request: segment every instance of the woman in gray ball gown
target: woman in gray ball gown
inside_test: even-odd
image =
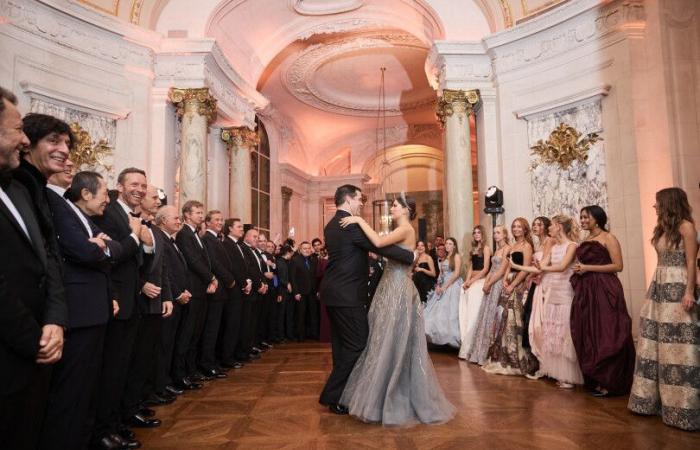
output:
[[[351,415],[363,421],[396,426],[420,423],[445,423],[455,415],[455,408],[446,398],[438,382],[432,362],[428,353],[424,327],[423,308],[418,292],[410,277],[410,266],[390,260],[379,284],[369,310],[369,335],[367,345],[357,362],[346,384],[340,403],[347,406]],[[357,223],[373,244],[378,247],[396,244],[408,249],[415,248],[415,232],[409,221],[415,216],[415,202],[402,196],[394,200],[390,211],[397,226],[390,234],[381,237],[359,216],[344,217],[341,226]]]

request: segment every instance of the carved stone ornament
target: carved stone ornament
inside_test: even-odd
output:
[[[536,144],[531,147],[533,155],[539,156],[541,163],[550,164],[558,164],[561,169],[568,169],[574,161],[585,162],[588,157],[588,153],[592,145],[602,139],[597,133],[590,133],[581,139],[581,133],[571,126],[565,123],[561,123],[550,135],[548,141],[538,140]]]
[[[438,102],[436,113],[438,119],[444,128],[446,122],[446,118],[453,115],[455,113],[465,113],[469,114],[473,111],[473,107],[479,102],[479,96],[477,91],[473,90],[468,91],[458,90],[451,90],[445,89]]]
[[[70,158],[78,170],[85,168],[89,168],[94,169],[101,168],[106,172],[112,171],[112,166],[105,163],[104,159],[112,154],[112,148],[108,145],[106,140],[102,139],[94,143],[89,133],[81,127],[80,123],[74,122],[70,124],[70,128],[75,138],[75,144],[70,153]]]
[[[189,88],[185,89],[177,88],[170,88],[169,93],[169,100],[176,106],[178,118],[182,118],[185,113],[194,109],[196,113],[207,118],[207,122],[209,125],[216,119],[217,111],[217,101],[210,93],[208,88]]]
[[[260,140],[258,133],[256,131],[246,127],[230,127],[221,129],[221,138],[227,145],[227,147],[230,151],[234,147],[255,147],[259,144]]]

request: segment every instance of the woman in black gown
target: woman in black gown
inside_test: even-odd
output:
[[[420,298],[423,303],[427,302],[428,293],[434,288],[436,281],[436,273],[432,257],[426,252],[426,247],[424,241],[418,241],[416,245],[417,256],[414,262],[412,273],[412,279],[419,293]]]

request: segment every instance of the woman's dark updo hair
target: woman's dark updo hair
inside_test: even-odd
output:
[[[401,206],[409,209],[409,220],[411,221],[415,219],[417,215],[416,207],[416,203],[413,198],[409,197],[398,196],[395,199]]]
[[[589,205],[591,206],[586,206],[581,209],[581,212],[586,212],[589,216],[593,218],[600,229],[607,231],[607,222],[608,220],[606,212],[600,206],[596,205]]]

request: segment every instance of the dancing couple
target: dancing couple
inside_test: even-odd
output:
[[[418,423],[443,423],[454,417],[455,409],[448,401],[438,383],[433,365],[427,351],[422,304],[417,291],[409,275],[414,256],[415,232],[409,221],[416,215],[415,202],[402,195],[394,200],[390,211],[396,227],[390,234],[381,237],[358,215],[362,205],[362,191],[351,184],[338,187],[335,194],[336,214],[325,227],[324,233],[329,259],[325,275],[320,288],[321,299],[325,304],[331,323],[333,369],[320,396],[320,402],[336,414],[350,414],[362,421],[390,425],[408,425]],[[368,252],[373,252],[390,259],[368,311]]]

